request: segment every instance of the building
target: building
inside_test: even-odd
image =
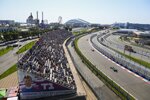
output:
[[[10,25],[14,25],[15,23],[15,21],[13,20],[0,20],[0,24],[3,25],[8,25],[6,24]]]
[[[136,37],[145,38],[150,38],[150,31],[144,31],[146,32],[139,31],[138,31],[134,32],[134,33]]]
[[[0,27],[0,32],[5,32],[18,30],[18,28],[16,27],[8,27],[4,26],[6,27]]]
[[[136,37],[143,38],[150,38],[150,31],[141,31],[134,29],[122,29],[118,30],[114,33],[118,33],[130,35],[131,34]]]
[[[126,23],[126,28],[129,29],[135,29],[143,31],[150,31],[150,24],[144,24],[130,23]]]
[[[135,29],[143,31],[150,31],[150,24],[144,24],[132,23],[126,22],[128,23],[116,23],[112,24],[112,27],[122,28],[131,29]]]
[[[86,27],[90,26],[90,23],[81,19],[72,19],[68,21],[64,24],[67,26],[76,27]]]
[[[112,23],[111,27],[120,28],[125,28],[125,25],[127,24],[123,23],[117,23],[117,22],[113,24]]]
[[[89,26],[94,27],[100,27],[102,25],[98,24],[94,24],[94,23]]]
[[[30,24],[34,24],[34,22],[32,14],[32,12],[28,18],[27,17],[26,23]]]
[[[118,30],[114,33],[119,33],[123,34],[130,35],[139,30],[133,29],[120,29]]]
[[[38,12],[37,13],[37,19],[34,19],[32,13],[30,15],[27,19],[26,22],[28,25],[39,25]]]

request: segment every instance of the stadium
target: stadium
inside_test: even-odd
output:
[[[51,97],[66,95],[75,95],[76,93],[76,86],[75,81],[73,75],[71,71],[63,49],[63,43],[67,38],[71,36],[71,33],[65,30],[55,30],[50,32],[44,33],[43,34],[33,47],[28,51],[26,53],[18,62],[18,67],[19,92],[20,96],[19,94],[20,99],[31,99],[48,97],[53,96]]]

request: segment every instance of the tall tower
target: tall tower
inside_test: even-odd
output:
[[[36,13],[37,15],[36,24],[38,27],[39,23],[38,14],[38,10]]]
[[[34,22],[33,17],[31,12],[30,15],[27,19],[26,22],[29,24],[33,24]]]
[[[44,15],[43,17],[43,11],[42,14],[42,19],[41,23],[44,24],[44,20],[43,19]]]
[[[38,18],[38,11],[36,12],[37,14],[37,20]]]
[[[62,24],[62,17],[60,15],[58,18],[58,23],[61,24]]]

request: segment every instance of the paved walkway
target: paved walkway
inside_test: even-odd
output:
[[[71,70],[74,77],[75,82],[77,87],[77,94],[80,95],[86,95],[86,93],[83,86],[78,74],[75,68],[71,58],[67,50],[65,44],[66,44],[66,40],[63,45],[63,46],[66,56],[67,59]]]
[[[68,47],[71,54],[73,58],[74,63],[75,61],[75,66],[81,74],[85,79],[87,82],[92,88],[93,89],[100,100],[120,100],[120,98],[113,92],[100,80],[88,69],[90,68],[86,68],[88,67],[83,63],[82,62],[78,55],[77,54],[74,49],[71,45],[71,42]],[[88,99],[91,100],[95,100],[93,97],[92,99]],[[88,90],[87,92],[86,90],[87,94],[89,94]]]
[[[0,88],[7,88],[14,87],[18,85],[18,82],[17,71],[4,78],[0,80]]]
[[[71,56],[68,51],[66,47],[65,48],[66,57],[68,58],[68,61],[70,65],[70,67],[73,72],[73,74],[76,76],[74,76],[77,87],[77,94],[80,95],[86,95],[86,100],[97,100],[97,98],[93,92],[87,84],[78,73],[76,69],[76,65],[74,65],[73,61],[72,63],[72,58],[69,56]]]
[[[10,51],[6,54],[0,57],[0,75],[10,68],[10,67],[16,63],[17,63],[17,59],[18,61],[19,57],[20,59],[23,54],[19,54],[19,56],[15,53],[19,50],[18,49],[22,47],[26,44],[32,41],[37,40],[35,39],[33,40],[26,41],[21,43],[22,46],[18,48],[19,47],[17,47]]]

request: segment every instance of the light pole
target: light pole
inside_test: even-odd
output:
[[[141,61],[142,59],[143,52],[141,51],[142,52],[141,55]]]

